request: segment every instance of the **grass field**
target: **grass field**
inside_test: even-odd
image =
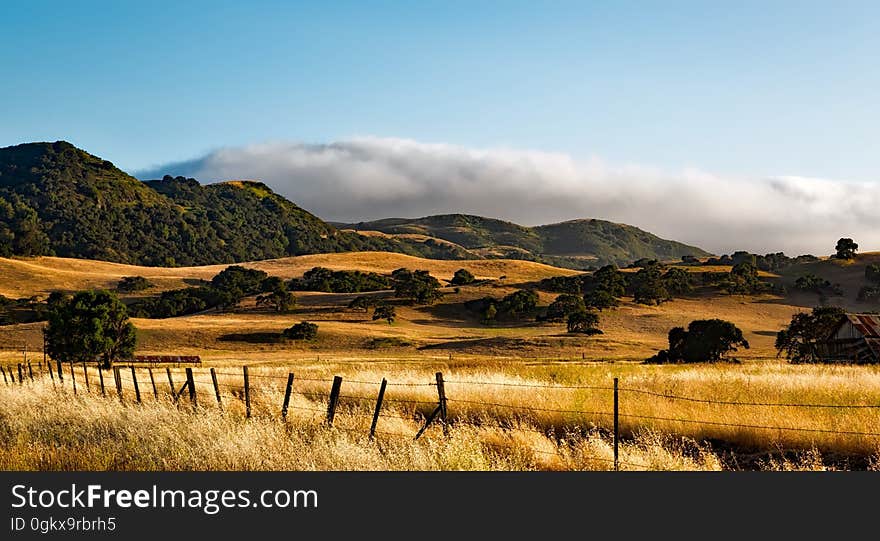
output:
[[[297,292],[298,308],[282,315],[257,308],[251,298],[233,312],[200,314],[163,320],[136,319],[139,354],[199,354],[206,365],[238,374],[241,364],[271,377],[255,399],[258,417],[245,422],[241,401],[231,395],[225,414],[206,406],[197,414],[182,412],[163,399],[136,407],[82,394],[60,400],[50,384],[0,388],[0,467],[22,469],[607,469],[610,449],[611,382],[620,378],[622,446],[621,459],[632,469],[874,469],[880,449],[880,422],[880,369],[864,366],[795,366],[776,359],[774,337],[795,312],[817,304],[816,294],[726,296],[702,292],[655,307],[624,301],[620,308],[601,313],[602,336],[569,336],[561,324],[525,322],[483,326],[461,303],[487,295],[498,297],[546,277],[573,272],[525,261],[433,261],[380,252],[307,256],[247,264],[276,276],[294,277],[315,266],[388,272],[399,267],[423,268],[446,280],[462,267],[491,282],[459,289],[444,288],[445,297],[432,307],[400,306],[395,324],[369,321],[368,314],[344,308],[355,295]],[[389,410],[403,418],[382,420],[385,430],[407,436],[366,441],[363,411],[346,404],[335,429],[326,429],[313,415],[293,414],[285,425],[277,417],[283,379],[290,370],[299,378],[327,380],[340,374],[348,381],[431,383],[435,371],[442,371],[447,381],[452,436],[445,438],[432,429],[416,444],[411,439],[431,405]],[[0,259],[5,278],[0,291],[9,296],[45,295],[50,290],[114,286],[121,276],[142,275],[157,283],[156,291],[211,277],[224,267],[150,268],[56,258]],[[736,354],[743,364],[676,366],[646,366],[640,362],[664,346],[669,328],[711,316],[733,321],[753,346]],[[831,301],[857,311],[871,309],[854,300],[866,263],[880,260],[878,254],[868,254],[851,263],[825,261],[809,265],[808,270],[842,285],[846,295]],[[26,343],[32,359],[40,359],[41,323],[0,327],[0,365],[19,363]],[[305,344],[277,340],[278,332],[303,319],[319,324],[318,340]],[[429,402],[436,399],[434,387],[396,388],[397,398]],[[300,382],[298,390],[326,396],[330,384]],[[301,397],[303,407],[326,409],[325,398]],[[241,382],[237,376],[220,376],[231,394]],[[350,388],[347,382],[344,389],[374,397],[376,388]],[[793,271],[771,279],[792,283],[799,275]],[[711,404],[701,400],[789,406]],[[564,385],[596,386],[603,389],[564,389]],[[547,412],[528,407],[591,413]],[[541,293],[542,305],[555,296]],[[671,395],[698,400],[673,399],[658,395]]]

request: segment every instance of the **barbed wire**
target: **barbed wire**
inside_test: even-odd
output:
[[[619,388],[619,391],[629,392],[659,397],[672,400],[677,400],[701,403],[721,405],[750,406],[783,407],[818,408],[851,409],[875,409],[880,408],[880,404],[827,404],[805,403],[760,402],[746,402],[708,399],[662,393],[642,389],[626,388]]]
[[[874,437],[880,437],[880,433],[874,432],[844,431],[846,430],[795,427],[785,427],[735,423],[730,423],[718,421],[714,421],[678,418],[632,414],[619,413],[619,417],[622,417],[673,422],[741,428],[790,431],[839,434]]]
[[[613,390],[613,387],[609,386],[583,385],[576,385],[568,384],[560,385],[552,384],[548,385],[519,383],[506,383],[490,382],[468,381],[444,380],[444,383],[457,384],[491,386],[516,387],[529,388],[552,389],[577,389],[600,390]]]

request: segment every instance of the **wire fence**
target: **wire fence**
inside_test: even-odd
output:
[[[320,415],[327,426],[362,435],[372,441],[380,437],[419,439],[431,427],[441,426],[445,435],[450,425],[485,426],[485,416],[498,409],[508,412],[503,418],[495,415],[496,427],[513,434],[519,431],[542,434],[555,444],[555,452],[517,441],[507,444],[483,442],[487,448],[509,452],[527,452],[564,459],[574,453],[557,434],[557,429],[570,430],[585,428],[610,432],[613,441],[614,457],[588,456],[583,459],[612,463],[617,470],[622,466],[645,468],[649,465],[620,459],[621,419],[631,433],[640,428],[657,429],[657,423],[664,423],[668,432],[676,433],[669,425],[790,433],[833,435],[860,438],[880,438],[880,430],[858,430],[834,426],[804,426],[712,419],[693,415],[662,415],[619,410],[620,396],[645,397],[671,403],[683,403],[735,408],[789,408],[809,410],[843,410],[864,411],[880,409],[880,404],[726,400],[661,392],[649,389],[619,386],[616,377],[612,385],[554,384],[460,380],[445,380],[439,372],[434,382],[402,382],[346,380],[339,376],[325,378],[296,376],[293,372],[273,373],[243,367],[239,370],[198,367],[116,366],[106,370],[93,364],[65,364],[48,361],[0,366],[4,384],[11,386],[20,386],[47,379],[60,390],[118,398],[121,402],[143,404],[150,401],[166,401],[197,409],[215,408],[224,412],[233,404],[244,404],[246,417],[279,416],[286,421],[290,410]],[[483,390],[513,388],[518,391],[539,390],[542,394],[579,390],[606,393],[609,409],[554,407],[524,402],[512,403],[473,397]],[[422,427],[412,434],[381,429],[382,419],[408,422]],[[345,413],[347,419],[361,420],[370,426],[342,426],[336,419],[337,411]],[[541,418],[548,414],[558,416],[549,422]],[[348,390],[341,393],[343,382]],[[372,387],[377,394],[367,394]]]

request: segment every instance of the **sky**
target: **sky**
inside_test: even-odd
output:
[[[854,236],[866,248],[880,249],[880,121],[880,32],[880,3],[869,1],[777,1],[381,2],[121,2],[4,1],[0,21],[0,147],[30,141],[65,139],[142,178],[183,173],[205,182],[234,178],[258,178],[324,219],[355,220],[461,211],[492,215],[530,225],[583,217],[596,217],[625,222],[720,253],[735,249],[827,253],[838,236]]]

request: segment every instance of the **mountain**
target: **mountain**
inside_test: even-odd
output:
[[[181,177],[142,182],[115,167],[112,163],[92,155],[64,141],[52,143],[30,143],[0,149],[0,255],[54,255],[147,265],[184,266],[255,260],[313,253],[378,250],[449,259],[476,257],[460,248],[434,240],[399,239],[342,232],[257,182],[240,181],[206,185]]]
[[[501,257],[533,260],[571,268],[580,268],[610,263],[625,264],[641,258],[664,260],[679,259],[687,254],[698,257],[710,255],[702,249],[674,241],[663,239],[633,226],[594,219],[573,220],[556,224],[528,227],[500,220],[461,214],[450,214],[411,219],[394,218],[349,224],[335,223],[338,228],[360,231],[376,231],[395,236],[420,235],[434,237],[457,244],[478,256],[490,258]]]
[[[104,160],[61,140],[53,143],[29,143],[0,149],[0,255],[51,255],[155,266],[190,266],[270,259],[294,255],[355,251],[387,251],[435,259],[479,259],[508,258],[536,261],[573,268],[609,263],[623,264],[641,258],[676,259],[684,255],[705,256],[704,250],[660,238],[631,226],[596,220],[580,220],[538,227],[526,227],[496,219],[457,214],[411,219],[391,219],[355,224],[329,224],[279,195],[259,181],[238,180],[204,185],[191,178],[170,177],[142,182]]]

